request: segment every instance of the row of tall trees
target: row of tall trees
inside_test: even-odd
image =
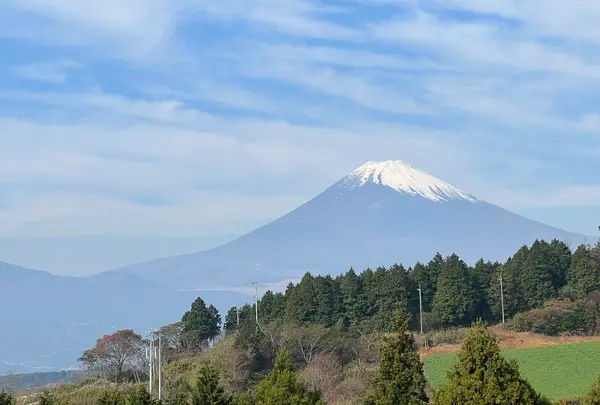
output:
[[[340,322],[347,324],[369,322],[382,330],[389,330],[395,310],[405,310],[412,315],[410,327],[417,328],[419,308],[418,288],[421,288],[425,324],[431,328],[458,325],[467,325],[479,318],[492,322],[500,320],[502,315],[499,277],[503,278],[506,317],[511,317],[517,313],[542,306],[547,300],[563,296],[571,298],[582,297],[592,291],[600,290],[600,244],[593,248],[582,244],[573,253],[566,243],[558,240],[547,241],[537,240],[530,246],[523,246],[504,263],[480,260],[471,267],[455,254],[444,257],[439,253],[427,263],[418,263],[408,269],[399,263],[387,268],[366,269],[358,275],[353,268],[338,277],[305,275],[299,283],[289,285],[284,293],[266,292],[259,303],[259,316],[262,323],[278,321],[300,324],[319,324],[330,327]],[[237,330],[238,308],[229,309],[224,325],[225,332]],[[239,322],[253,321],[254,307],[247,305],[240,309]]]

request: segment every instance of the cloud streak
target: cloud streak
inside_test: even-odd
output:
[[[67,0],[10,0],[1,6],[0,37],[7,56],[0,66],[9,75],[0,81],[0,220],[5,221],[4,236],[64,235],[95,232],[180,236],[240,232],[280,215],[314,195],[366,160],[401,158],[487,200],[518,209],[561,207],[567,209],[598,204],[597,180],[590,174],[599,170],[595,140],[600,127],[598,116],[600,8],[587,1],[542,3],[537,0],[476,1],[358,0],[332,5],[310,0],[204,1],[126,0],[94,6]]]

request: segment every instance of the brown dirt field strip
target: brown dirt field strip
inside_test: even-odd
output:
[[[500,326],[494,326],[489,329],[499,338],[501,349],[515,349],[536,347],[554,345],[559,345],[582,342],[589,341],[600,341],[600,336],[583,337],[579,336],[547,336],[526,332],[526,333],[510,331]],[[420,353],[421,357],[441,354],[452,353],[460,351],[461,344],[454,344],[452,345],[443,345],[434,347],[428,350],[421,348]]]

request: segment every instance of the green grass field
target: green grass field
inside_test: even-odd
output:
[[[523,349],[503,350],[503,355],[507,358],[513,358],[518,361],[521,375],[527,378],[535,389],[549,398],[555,400],[569,396],[584,395],[588,393],[590,385],[600,377],[600,342],[586,342],[581,343]],[[423,360],[427,377],[431,385],[436,388],[445,381],[447,373],[451,368],[456,360],[458,354],[443,354],[441,355],[427,356]]]

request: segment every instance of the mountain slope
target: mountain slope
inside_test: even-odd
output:
[[[162,259],[127,267],[120,270],[134,273],[163,284],[184,289],[212,286],[238,286],[252,281],[269,282],[300,277],[307,270],[319,273],[339,273],[352,266],[360,268],[401,262],[408,266],[418,261],[428,260],[438,251],[444,254],[456,253],[471,263],[481,257],[492,260],[504,260],[524,244],[529,244],[538,238],[569,240],[573,244],[583,243],[587,236],[570,233],[523,217],[481,200],[437,178],[400,161],[367,162],[311,200],[284,216],[231,242],[207,251]],[[592,242],[593,238],[587,237],[587,242]]]
[[[130,273],[106,273],[91,277],[59,277],[42,271],[28,269],[6,263],[0,262],[0,285],[2,289],[0,296],[0,324],[3,330],[0,334],[0,364],[15,364],[21,372],[61,368],[76,366],[77,359],[85,348],[93,346],[97,338],[122,328],[132,328],[141,333],[162,325],[178,321],[191,304],[197,294],[174,291]],[[233,293],[226,294],[203,293],[204,299],[216,305],[220,311],[226,310],[232,301],[244,302],[250,297]]]

